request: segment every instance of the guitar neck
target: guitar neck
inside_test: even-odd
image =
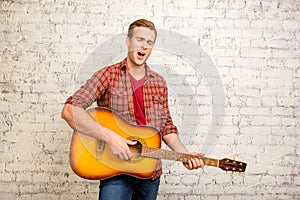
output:
[[[189,162],[190,159],[194,158],[198,158],[202,159],[205,165],[208,166],[219,167],[219,160],[205,157],[200,157],[193,155],[188,154],[179,152],[166,150],[162,149],[154,148],[146,146],[143,146],[142,149],[142,157],[152,158],[157,159],[164,159],[182,162],[186,163]]]

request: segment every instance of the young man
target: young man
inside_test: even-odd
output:
[[[84,110],[96,101],[99,106],[109,108],[119,113],[128,121],[134,124],[143,125],[148,125],[156,127],[160,132],[162,139],[172,150],[180,152],[187,152],[187,150],[180,140],[177,133],[177,128],[173,124],[168,105],[168,92],[165,80],[159,75],[150,69],[146,62],[152,51],[157,36],[157,32],[153,23],[144,19],[139,19],[129,26],[126,42],[128,49],[127,57],[121,62],[101,69],[94,74],[75,94],[68,98],[62,112],[62,117],[69,124],[71,128],[79,132],[93,137],[99,140],[106,142],[115,156],[123,160],[131,159],[133,155],[128,146],[136,143],[126,139],[109,129],[99,124]],[[133,199],[152,200],[156,199],[159,186],[161,172],[161,164],[158,165],[157,170],[150,179],[140,179],[127,175],[120,175],[100,181],[100,186],[99,199],[129,200]],[[201,168],[204,166],[202,159],[192,159],[187,163],[182,164],[189,170]],[[202,156],[202,154],[193,152],[189,154]]]

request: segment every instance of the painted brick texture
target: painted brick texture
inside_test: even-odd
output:
[[[151,19],[159,29],[183,35],[204,54],[200,56],[210,61],[193,65],[193,59],[199,56],[194,48],[187,48],[180,52],[180,46],[184,46],[184,37],[171,40],[170,51],[155,48],[149,63],[158,66],[156,70],[165,76],[170,88],[170,107],[174,120],[181,132],[181,137],[191,151],[205,150],[206,156],[218,158],[233,157],[248,163],[246,173],[239,175],[226,174],[220,169],[207,167],[202,171],[188,171],[179,163],[165,161],[158,199],[180,199],[184,200],[209,199],[215,200],[234,199],[297,199],[300,195],[300,137],[300,60],[300,2],[296,0],[279,1],[237,0],[189,0],[185,1],[173,0],[86,0],[21,0],[17,1],[5,0],[0,2],[0,72],[1,97],[0,112],[0,166],[0,199],[32,200],[39,199],[98,199],[98,181],[87,181],[76,176],[69,166],[69,147],[72,131],[59,116],[65,100],[91,72],[97,70],[97,63],[103,63],[102,58],[107,59],[107,65],[121,59],[126,55],[121,53],[114,57],[108,52],[115,49],[119,52],[124,52],[124,45],[110,39],[125,33],[130,23],[139,18]],[[205,149],[206,139],[212,123],[220,128],[213,148]],[[106,41],[111,41],[110,48],[105,51],[101,48]],[[224,101],[219,99],[220,93],[215,89],[221,87],[224,94]],[[212,114],[216,111],[225,110],[216,120]],[[217,74],[209,73],[211,68],[215,69]],[[98,52],[108,53],[99,57]],[[188,60],[186,55],[192,55]]]

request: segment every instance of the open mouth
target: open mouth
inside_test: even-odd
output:
[[[145,54],[144,52],[138,52],[138,54],[137,52],[138,56],[142,57],[146,55]]]

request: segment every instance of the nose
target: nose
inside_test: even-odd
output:
[[[147,42],[145,40],[142,44],[143,49],[145,49],[149,48],[149,46]]]

